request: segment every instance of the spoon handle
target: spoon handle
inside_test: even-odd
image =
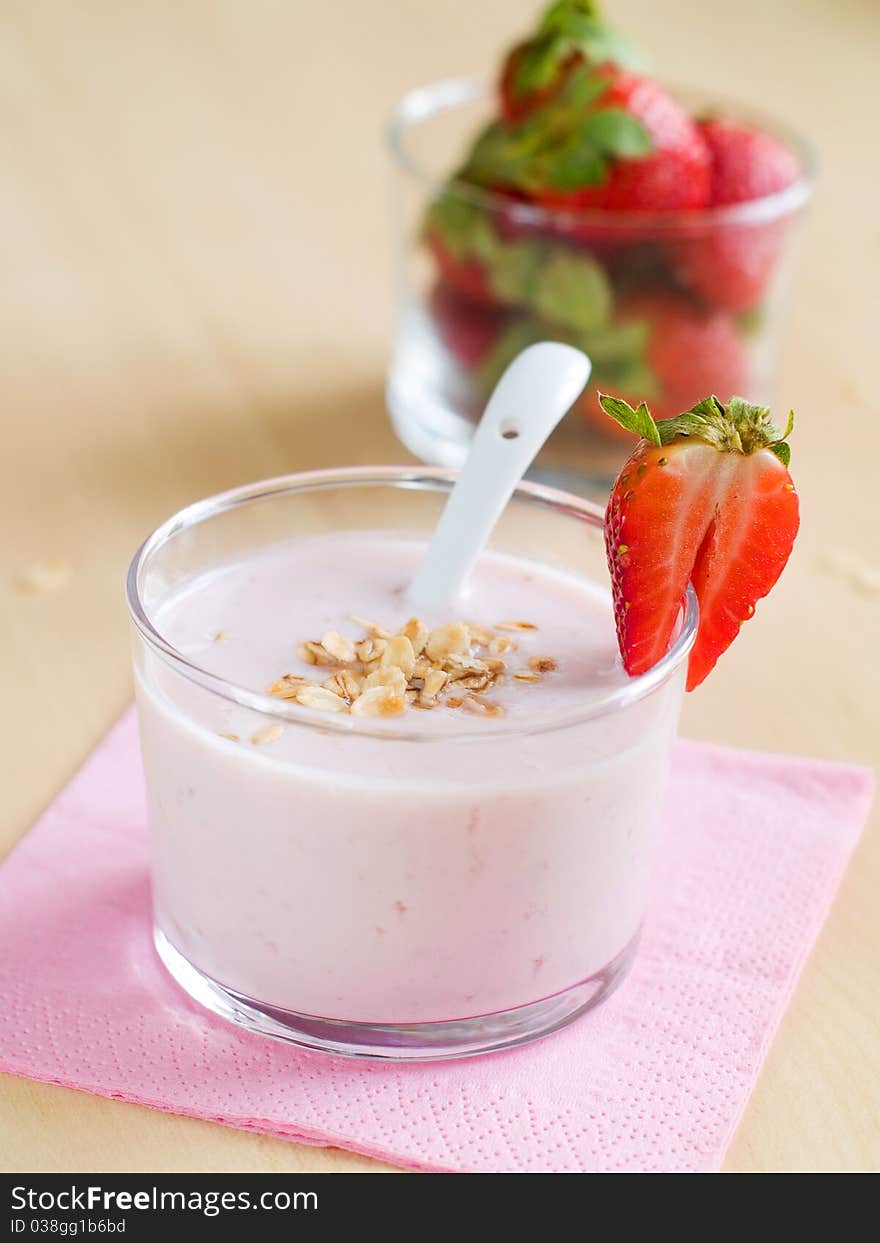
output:
[[[557,342],[543,342],[530,346],[516,357],[503,374],[493,392],[475,432],[467,460],[450,495],[426,553],[410,587],[407,598],[412,607],[424,613],[437,612],[454,602],[519,481],[552,431],[585,387],[591,372],[591,361],[581,351]]]

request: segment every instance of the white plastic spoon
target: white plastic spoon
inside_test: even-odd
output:
[[[495,387],[473,439],[469,454],[444,509],[426,553],[408,591],[408,601],[415,610],[435,614],[456,599],[515,488],[551,432],[587,385],[592,363],[582,351],[557,342],[543,342],[528,347],[512,361]]]

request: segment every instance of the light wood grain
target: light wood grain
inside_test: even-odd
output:
[[[317,6],[298,0],[80,0],[7,0],[0,8],[0,251],[0,374],[3,390],[0,460],[0,807],[0,851],[19,838],[122,710],[131,694],[121,580],[132,549],[151,527],[188,500],[261,475],[321,464],[406,459],[387,428],[381,393],[390,332],[389,182],[378,133],[396,95],[421,80],[484,67],[500,43],[527,23],[533,0],[329,1]],[[877,570],[878,458],[867,429],[876,411],[879,234],[875,161],[880,8],[869,0],[790,0],[786,3],[617,0],[617,19],[654,47],[665,78],[752,98],[812,135],[823,161],[823,183],[809,227],[779,387],[780,399],[800,412],[793,452],[805,518],[797,555],[783,584],[685,712],[684,732],[725,742],[877,763],[880,689],[876,656],[880,597],[829,568],[829,555],[842,550]],[[809,961],[728,1155],[731,1170],[878,1168],[880,849],[875,816]],[[305,1170],[381,1168],[359,1157],[283,1143],[51,1087],[6,1078],[0,1084],[0,1167],[18,1170]],[[66,589],[27,595],[14,582],[23,568],[45,557],[63,557],[74,570]]]

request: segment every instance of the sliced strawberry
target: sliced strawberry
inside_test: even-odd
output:
[[[725,406],[715,397],[704,399],[683,415],[656,423],[644,403],[635,410],[620,399],[602,396],[600,405],[614,420],[642,437],[614,484],[606,513],[606,547],[612,582],[619,645],[627,673],[644,674],[666,654],[678,622],[688,581],[692,581],[700,607],[699,628],[688,666],[687,690],[698,687],[736,636],[742,623],[754,614],[756,601],[769,593],[788,560],[799,525],[798,499],[787,468],[790,454],[785,438],[792,428],[792,415],[784,437],[772,424],[769,411],[734,397]]]

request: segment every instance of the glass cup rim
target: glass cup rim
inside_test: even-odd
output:
[[[401,466],[354,466],[293,473],[242,485],[199,500],[177,511],[145,539],[131,559],[126,578],[126,598],[131,621],[150,649],[178,673],[206,689],[244,707],[304,728],[348,735],[422,742],[484,742],[517,735],[542,733],[567,728],[636,704],[667,681],[687,657],[697,636],[698,604],[691,584],[687,588],[680,631],[664,657],[646,673],[632,677],[625,684],[564,712],[548,713],[525,722],[499,722],[490,730],[439,733],[423,728],[372,727],[367,720],[348,715],[314,712],[240,685],[206,669],[177,650],[154,626],[141,595],[141,575],[150,558],[179,532],[248,503],[287,493],[299,493],[343,487],[386,486],[417,490],[450,491],[459,472],[441,467]],[[605,526],[602,507],[573,493],[523,480],[514,491],[514,497],[570,516],[600,530]]]
[[[385,128],[386,141],[396,164],[403,171],[419,180],[430,193],[446,192],[490,211],[500,213],[523,225],[565,227],[587,224],[598,231],[632,230],[688,233],[702,231],[708,226],[756,225],[794,214],[810,201],[815,183],[816,161],[812,146],[786,124],[716,95],[710,101],[727,115],[753,121],[788,145],[799,158],[801,173],[797,180],[785,189],[741,203],[695,209],[663,212],[552,208],[526,203],[429,171],[405,148],[404,135],[415,126],[437,115],[488,96],[491,86],[478,77],[451,77],[414,87],[399,99]],[[698,95],[698,91],[670,88],[672,95]]]

